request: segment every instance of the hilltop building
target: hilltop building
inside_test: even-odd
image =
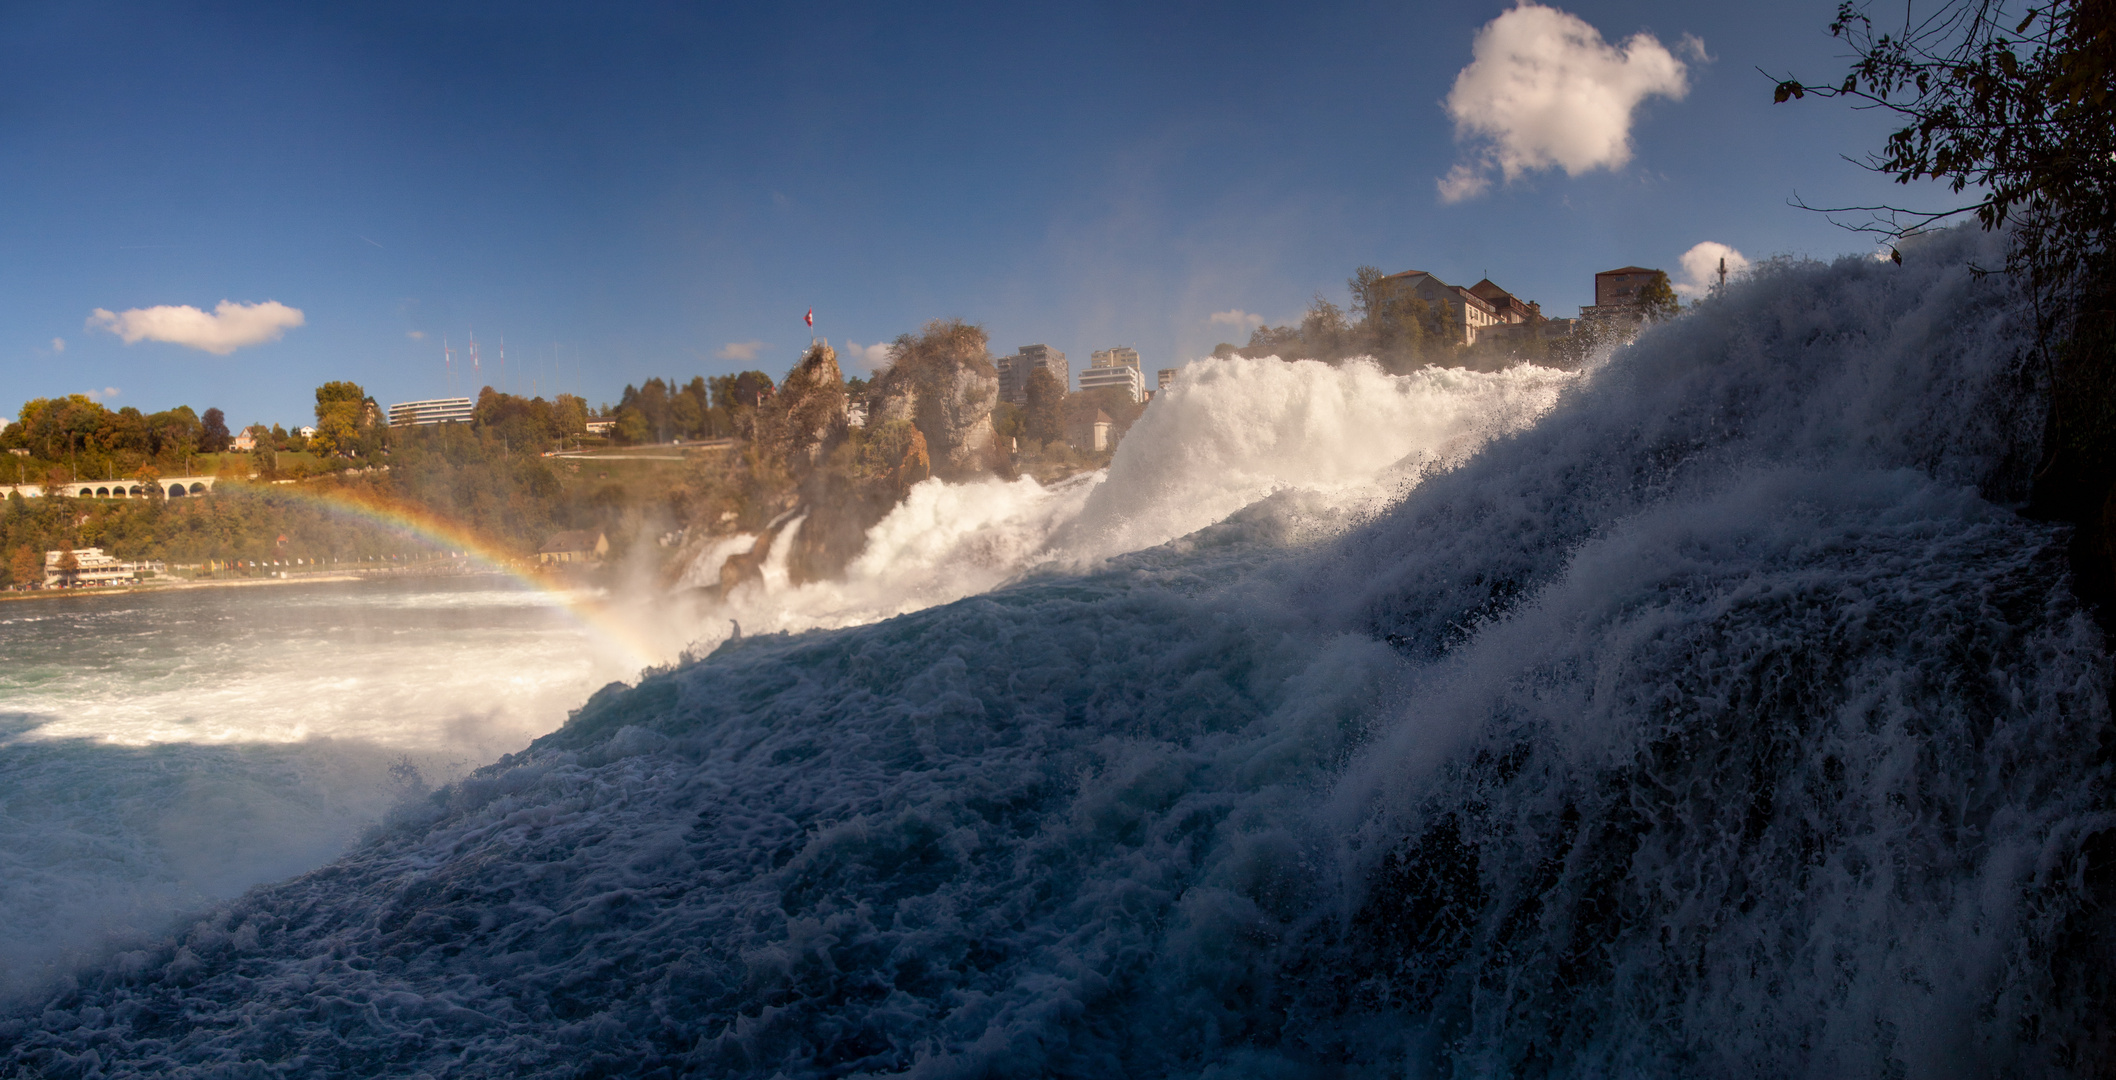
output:
[[[1115,347],[1110,349],[1097,351],[1091,354],[1091,365],[1080,373],[1079,385],[1082,392],[1105,387],[1118,387],[1124,389],[1133,403],[1140,402],[1145,387],[1138,350],[1128,347]]]
[[[1025,405],[1027,401],[1026,387],[1031,372],[1040,367],[1050,372],[1058,381],[1061,387],[1071,386],[1071,371],[1065,353],[1042,344],[1022,345],[1015,354],[996,358],[994,364],[1000,379],[1000,400],[1018,405]]]
[[[1657,269],[1634,266],[1627,267],[1599,272],[1595,275],[1595,304],[1580,308],[1580,319],[1598,324],[1617,323],[1638,324],[1643,318],[1642,290],[1663,272]]]
[[[1170,387],[1178,369],[1158,369],[1156,374],[1157,390],[1165,390]]]
[[[1486,291],[1504,298],[1504,308],[1470,288],[1449,284],[1427,272],[1413,270],[1383,277],[1377,285],[1384,295],[1419,299],[1445,312],[1450,337],[1456,344],[1473,345],[1491,327],[1528,321],[1538,312],[1534,305],[1524,305],[1486,279],[1480,286],[1490,286]]]
[[[457,397],[406,402],[391,405],[388,411],[388,424],[393,427],[412,426],[457,422],[469,422],[472,418],[475,403],[469,398]]]

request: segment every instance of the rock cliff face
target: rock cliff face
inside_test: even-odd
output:
[[[812,346],[780,386],[772,411],[772,452],[791,470],[798,472],[815,467],[835,442],[843,438],[847,428],[847,402],[842,377],[833,348],[820,341]]]
[[[820,342],[812,346],[771,397],[755,408],[749,445],[732,453],[723,472],[708,482],[696,508],[702,516],[675,565],[701,588],[723,595],[760,578],[762,567],[775,548],[783,546],[789,578],[795,584],[836,578],[865,545],[867,532],[900,502],[911,486],[932,476],[956,480],[990,471],[997,442],[990,419],[998,398],[998,376],[987,356],[987,341],[982,329],[954,320],[929,323],[920,335],[900,337],[892,349],[892,365],[875,379],[868,420],[859,438],[849,437],[846,391],[833,349]],[[693,573],[691,564],[739,532],[754,535],[758,540],[744,553],[716,556],[721,565]]]
[[[871,426],[905,419],[914,423],[923,439],[935,475],[954,479],[988,470],[994,438],[990,415],[998,400],[998,375],[987,355],[987,339],[982,329],[956,320],[929,322],[922,336],[900,338],[894,346],[891,367],[877,378],[876,404]]]

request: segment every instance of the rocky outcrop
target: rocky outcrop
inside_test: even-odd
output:
[[[987,354],[987,339],[982,329],[953,319],[928,323],[922,336],[901,338],[894,344],[890,368],[878,377],[871,426],[908,419],[922,436],[934,475],[955,479],[988,470],[995,439],[990,415],[998,400],[999,377]]]
[[[771,446],[769,450],[792,473],[797,475],[815,467],[832,446],[845,436],[848,424],[845,388],[833,348],[819,341],[811,347],[779,387],[769,413]]]

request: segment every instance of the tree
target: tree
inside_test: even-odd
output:
[[[1063,438],[1062,404],[1067,390],[1053,373],[1039,365],[1031,371],[1026,383],[1026,402],[1023,419],[1024,434],[1033,443],[1048,443]]]
[[[15,548],[10,558],[9,566],[11,582],[17,588],[41,587],[43,580],[43,563],[38,554],[25,544]]]
[[[199,440],[199,450],[203,453],[221,453],[228,449],[232,441],[231,432],[227,426],[224,412],[216,407],[209,407],[202,416]]]
[[[370,449],[371,433],[379,417],[379,409],[359,384],[348,381],[330,381],[317,388],[315,411],[317,434],[309,445],[317,454],[345,457],[358,456]],[[275,450],[284,448],[286,434],[276,424],[273,429],[276,440],[273,446]]]
[[[1639,295],[1639,305],[1647,322],[1662,322],[1673,318],[1680,313],[1681,305],[1665,272],[1655,271],[1653,275],[1641,288]]]
[[[62,585],[69,586],[75,584],[80,566],[78,558],[73,548],[70,545],[63,549],[56,567],[59,573]]]
[[[1862,228],[1895,238],[1961,215],[1972,215],[1987,229],[2018,223],[2011,264],[2034,272],[2043,286],[2075,272],[2079,255],[2105,256],[2116,215],[2116,126],[2107,121],[2116,100],[2116,5],[2107,0],[2060,0],[2021,11],[2003,0],[1945,0],[1893,33],[1877,29],[1863,2],[1842,2],[1830,32],[1851,45],[1856,59],[1840,84],[1809,85],[1790,77],[1777,83],[1775,101],[1839,96],[1893,114],[1904,123],[1863,164],[1906,185],[1923,178],[1941,181],[1952,193],[1974,195],[1954,206],[1915,210],[1891,206],[1841,207],[1877,215]]]

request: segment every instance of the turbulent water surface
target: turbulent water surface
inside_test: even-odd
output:
[[[0,1021],[0,1056],[26,1075],[836,1076],[1991,1075],[2091,1072],[2106,1031],[2109,930],[2092,894],[2109,848],[2107,672],[2098,633],[2066,591],[2061,531],[2014,514],[2036,446],[2030,331],[1998,281],[1969,274],[1978,239],[1951,234],[1905,250],[1905,264],[1778,265],[1585,372],[1388,377],[1366,366],[1199,362],[1149,410],[1107,474],[1064,487],[929,485],[880,527],[847,583],[796,589],[772,578],[728,607],[753,632],[699,660],[598,694],[565,726],[455,784],[399,805],[379,832],[328,866],[248,893],[68,979]]]
[[[174,914],[236,895],[249,886],[312,868],[339,853],[410,788],[481,765],[553,728],[594,688],[635,671],[547,595],[495,574],[71,596],[0,604],[0,995],[36,989],[73,963],[163,933]]]

